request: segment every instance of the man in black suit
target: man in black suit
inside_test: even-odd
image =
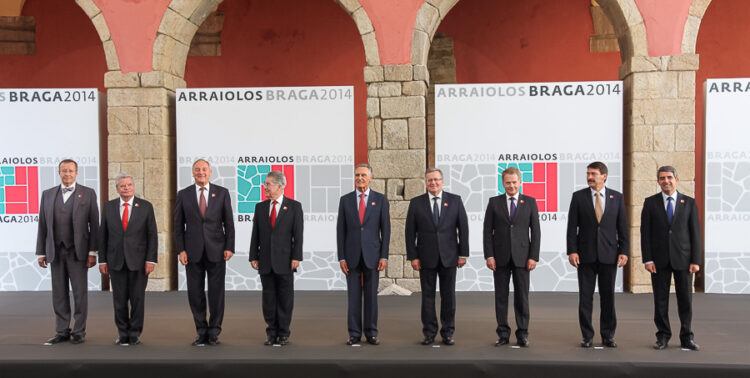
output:
[[[270,171],[267,176],[264,185],[265,194],[268,199],[256,205],[254,214],[249,257],[252,268],[259,271],[262,285],[262,306],[264,319],[267,324],[265,345],[287,345],[289,340],[294,298],[294,274],[303,258],[303,213],[301,203],[283,195],[287,180],[281,171]]]
[[[423,325],[423,345],[431,345],[438,331],[435,307],[435,294],[438,275],[440,286],[441,308],[440,314],[441,324],[440,333],[444,344],[452,346],[455,342],[453,338],[455,326],[455,288],[457,267],[462,268],[469,254],[468,220],[462,200],[460,196],[442,191],[443,175],[441,169],[429,168],[425,174],[427,193],[416,197],[411,200],[408,208],[405,229],[406,250],[413,269],[419,271],[422,294],[421,311],[421,318]]]
[[[174,230],[175,244],[179,260],[185,266],[187,279],[188,297],[198,336],[193,343],[194,346],[217,345],[224,313],[226,262],[234,255],[235,241],[235,233],[230,194],[227,189],[218,185],[209,183],[211,172],[210,164],[206,160],[198,159],[193,163],[192,170],[195,183],[179,191],[176,199],[174,215]],[[206,295],[204,291],[206,275],[208,279],[208,306],[210,313],[210,320],[206,321]]]
[[[94,190],[76,182],[78,163],[67,158],[59,163],[58,169],[62,184],[45,190],[42,195],[39,217],[36,253],[40,267],[46,268],[49,263],[51,273],[53,306],[56,319],[56,335],[45,342],[46,346],[70,340],[74,344],[84,343],[87,315],[87,295],[88,287],[87,270],[95,265],[98,247],[99,215],[97,197]],[[74,326],[70,329],[71,312],[68,286],[72,287],[75,309],[73,314]]]
[[[598,281],[601,310],[600,317],[600,332],[603,346],[616,348],[614,337],[616,327],[615,298],[614,293],[617,269],[627,264],[629,253],[629,240],[624,201],[621,193],[605,186],[608,170],[603,162],[593,162],[587,166],[587,182],[589,187],[575,192],[572,197],[568,215],[567,236],[567,253],[570,264],[577,268],[579,292],[579,319],[582,335],[581,347],[591,348],[594,331],[591,320],[593,307],[593,293]]]
[[[534,270],[539,259],[540,247],[540,228],[537,201],[532,197],[520,194],[521,174],[517,168],[509,167],[502,172],[502,180],[505,194],[491,198],[488,204],[484,220],[484,251],[487,267],[493,271],[495,291],[495,304],[498,338],[496,346],[509,344],[510,330],[507,313],[508,308],[509,283],[512,275],[514,288],[514,309],[517,328],[516,333],[517,344],[522,347],[528,347],[529,304],[528,297],[530,282],[530,271]]]
[[[99,269],[102,274],[109,274],[112,285],[115,321],[119,336],[115,343],[123,346],[140,344],[139,338],[143,328],[144,318],[145,292],[149,274],[153,271],[157,261],[158,243],[156,222],[153,208],[150,202],[134,196],[134,179],[132,175],[120,174],[115,179],[116,187],[119,197],[106,203],[103,208],[100,235]]]
[[[347,319],[349,338],[346,345],[358,344],[364,331],[367,342],[373,345],[379,345],[377,323],[378,316],[377,295],[379,280],[379,271],[383,271],[387,265],[390,236],[390,226],[389,203],[384,195],[370,189],[369,184],[372,179],[372,168],[367,164],[358,164],[355,168],[355,190],[341,197],[339,205],[337,224],[337,249],[341,270],[346,275],[348,304]]]
[[[676,187],[679,181],[676,169],[670,165],[658,168],[657,179],[662,192],[645,199],[641,215],[641,248],[645,269],[650,272],[654,299],[654,320],[657,328],[655,349],[665,349],[672,334],[669,321],[668,312],[670,281],[674,278],[679,317],[681,323],[680,338],[682,349],[699,350],[699,345],[694,342],[691,327],[692,312],[691,303],[693,274],[699,271],[702,255],[701,235],[698,208],[694,199],[676,191]]]

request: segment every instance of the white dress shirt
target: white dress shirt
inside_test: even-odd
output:
[[[277,216],[278,216],[279,212],[280,211],[284,196],[283,195],[276,199],[277,203],[274,207],[273,202],[274,200],[269,198],[270,202],[269,211],[269,217],[272,212],[272,208],[275,207]]]
[[[204,189],[203,195],[206,201],[206,206],[208,205],[209,197],[208,192],[209,194],[210,187],[210,183],[206,183],[205,187],[204,185],[205,191]],[[196,188],[196,199],[198,202],[198,204],[200,204],[200,200],[201,190],[200,192],[201,187],[197,184],[195,184]]]
[[[361,200],[361,195],[363,192],[358,191],[360,190],[355,190],[356,196],[356,201],[357,209],[359,209],[359,204]],[[364,198],[365,206],[368,202],[370,192],[370,188],[368,186],[368,189],[364,191],[365,196]]]
[[[122,200],[124,199],[120,198],[119,212],[121,220],[122,220],[123,215],[125,207],[124,204],[127,203],[128,205],[128,222],[130,218],[134,209],[133,208],[134,197],[131,197],[128,201],[124,201]]]
[[[434,198],[438,198],[437,202],[438,206],[438,215],[439,217],[442,208],[443,192],[441,191],[437,196],[433,195],[432,194],[428,192],[428,194],[430,202],[430,209],[434,214]]]
[[[602,213],[603,215],[605,210],[606,204],[606,188],[602,187],[601,191],[598,192],[592,188],[591,187],[592,202],[595,210],[596,206],[596,194],[599,193],[601,197],[601,205]]]
[[[516,209],[517,209],[520,203],[519,200],[520,196],[520,192],[518,192],[513,196],[508,196],[506,192],[506,202],[508,211],[508,215],[510,216],[511,202],[510,198],[515,198]]]
[[[71,186],[67,187],[63,184],[61,184],[61,191],[63,203],[66,203],[67,201],[73,193],[74,192],[75,192],[76,183],[74,182]],[[62,190],[66,188],[72,188],[72,190],[67,192],[63,192]]]
[[[668,204],[668,200],[666,199],[672,197],[673,201],[673,205],[672,203],[673,209],[673,218],[676,213],[677,190],[670,196],[663,192],[661,193],[665,210],[666,211]],[[654,262],[652,261],[646,261],[648,262],[644,262],[644,265],[650,264]]]

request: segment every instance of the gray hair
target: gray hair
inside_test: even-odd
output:
[[[444,178],[442,170],[438,168],[432,167],[433,168],[428,168],[425,172],[425,177],[429,174],[435,172],[439,172],[441,180],[442,179]]]
[[[662,166],[658,168],[657,175],[657,180],[658,178],[660,173],[664,172],[668,172],[673,174],[676,179],[678,179],[678,175],[675,167],[671,166]]]
[[[202,158],[199,158],[195,160],[191,167],[192,168],[194,168],[197,163],[200,162],[204,162],[208,165],[209,169],[211,169],[211,165],[210,164],[206,159]]]
[[[271,171],[267,174],[267,178],[271,178],[274,184],[281,185],[281,187],[285,187],[286,185],[286,179],[284,175],[281,171]]]
[[[132,175],[124,173],[121,173],[117,175],[115,179],[115,184],[116,186],[119,185],[120,180],[127,178],[130,178],[134,185],[134,178]]]
[[[357,164],[355,167],[355,171],[357,167],[358,168],[363,167],[368,169],[369,173],[370,176],[373,177],[373,173],[372,168],[369,164],[365,163],[360,163],[362,164]]]

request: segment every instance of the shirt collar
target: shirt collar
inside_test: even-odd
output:
[[[441,191],[437,196],[433,195],[432,194],[428,192],[429,197],[430,201],[433,201],[433,198],[440,198],[441,200],[445,199],[443,197],[443,191]]]
[[[666,202],[668,197],[674,198],[673,199],[673,200],[676,204],[678,192],[676,190],[671,196],[666,194],[667,193],[661,192],[663,200],[664,201]]]
[[[507,200],[510,200],[510,198],[515,198],[517,203],[520,197],[520,191],[515,194],[516,195],[511,196],[506,194]]]
[[[277,199],[276,200],[278,205],[281,205],[282,201],[283,203],[284,196],[282,195]],[[273,200],[269,198],[269,201],[272,205],[274,200]]]
[[[130,208],[132,208],[134,201],[134,197],[133,195],[127,202]],[[119,198],[120,202],[120,207],[121,207],[126,203],[121,197]]]
[[[206,190],[206,192],[210,191],[210,183],[206,183],[206,185],[204,186]],[[200,193],[200,190],[201,186],[199,186],[196,182],[195,186],[196,188],[196,192]]]
[[[73,192],[74,190],[75,192],[76,182],[75,182],[69,186],[69,188],[73,188]],[[61,190],[67,187],[63,184],[62,183],[60,187],[61,189]]]
[[[606,187],[602,187],[602,188],[599,192],[599,194],[600,192],[602,197],[605,197]],[[594,196],[597,192],[595,189],[591,188],[590,188],[592,196],[593,194]]]
[[[369,197],[370,192],[370,188],[368,186],[368,189],[364,191],[365,196],[368,197]],[[357,189],[355,191],[357,195],[357,197],[359,197],[361,196],[359,195],[363,193]]]

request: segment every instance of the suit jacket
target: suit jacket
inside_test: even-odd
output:
[[[363,223],[360,225],[357,192],[353,191],[340,198],[337,222],[337,249],[339,261],[345,260],[350,267],[357,267],[362,257],[365,265],[369,269],[377,269],[378,259],[388,259],[390,236],[390,226],[389,203],[383,194],[370,190]]]
[[[73,221],[73,236],[75,253],[77,260],[86,260],[89,252],[98,250],[99,218],[99,212],[96,194],[94,190],[76,182],[75,190],[67,201],[73,201],[72,217]],[[55,260],[54,232],[53,228],[54,220],[54,202],[60,189],[59,185],[43,191],[41,202],[41,210],[39,216],[36,255],[46,256],[48,264]]]
[[[629,255],[629,239],[624,202],[622,194],[607,187],[605,192],[606,200],[604,212],[600,223],[597,223],[591,189],[587,187],[573,193],[568,215],[567,236],[567,254],[579,253],[580,262],[585,263],[601,262],[607,264],[615,264],[619,255]]]
[[[445,267],[457,267],[458,256],[469,257],[469,232],[467,215],[461,197],[444,191],[441,197],[442,202],[438,225],[434,224],[431,204],[429,194],[425,193],[412,199],[409,204],[405,227],[405,233],[407,260],[419,259],[422,267],[429,269],[437,268],[439,261]]]
[[[146,261],[156,263],[158,258],[158,246],[157,227],[152,203],[137,197],[133,197],[133,205],[128,209],[130,213],[127,230],[123,230],[120,214],[120,197],[105,203],[102,212],[102,221],[100,229],[100,241],[99,262],[108,264],[109,269],[121,271],[124,266],[131,271],[143,271]]]
[[[271,227],[270,219],[271,201],[267,200],[256,204],[253,223],[249,257],[249,261],[259,260],[259,274],[267,274],[273,272],[279,274],[291,274],[291,260],[303,260],[303,212],[301,203],[284,196],[276,218],[274,227]]]
[[[536,200],[532,197],[521,194],[519,195],[514,218],[510,220],[507,196],[503,195],[490,198],[485,214],[483,231],[484,247],[484,259],[494,257],[497,266],[506,266],[512,260],[517,267],[525,267],[528,259],[539,261],[540,247],[540,227],[538,211]]]
[[[657,268],[663,268],[669,265],[675,270],[688,270],[690,264],[701,264],[702,248],[698,209],[695,199],[677,192],[677,201],[674,205],[675,211],[671,226],[668,222],[662,194],[658,193],[645,199],[641,215],[641,242],[642,258],[644,262],[653,261]]]
[[[229,191],[224,187],[211,183],[209,187],[208,199],[205,219],[201,216],[198,201],[196,186],[193,184],[179,191],[176,200],[174,214],[174,229],[175,247],[177,252],[186,251],[189,260],[199,261],[204,251],[209,261],[214,262],[224,261],[223,250],[235,251],[235,233],[233,215]]]

